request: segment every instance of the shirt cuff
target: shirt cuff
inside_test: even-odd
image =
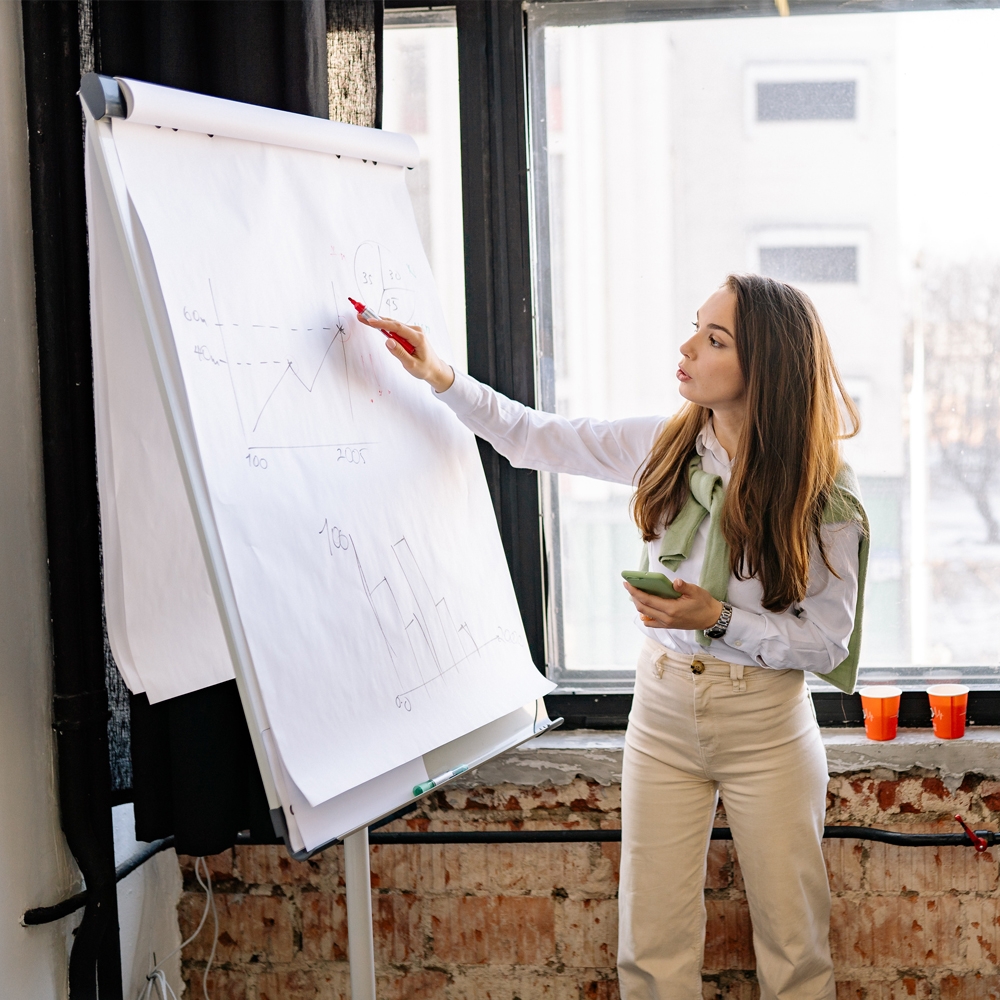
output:
[[[725,635],[719,640],[713,640],[713,646],[718,642],[739,650],[757,660],[757,651],[764,637],[766,626],[765,616],[734,607],[731,620]]]
[[[476,407],[479,400],[481,387],[480,383],[471,377],[459,371],[453,367],[455,378],[451,386],[447,389],[439,393],[434,390],[434,395],[445,403],[458,415],[466,415],[471,413]]]

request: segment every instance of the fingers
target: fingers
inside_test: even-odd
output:
[[[391,338],[386,338],[385,343],[386,347],[400,362],[409,373],[418,377],[423,378],[420,369],[423,361],[416,355],[412,355],[397,341]]]
[[[625,583],[626,588],[637,610],[645,623],[653,627],[671,627],[673,618],[668,605],[677,605],[676,601],[655,597]],[[663,605],[667,607],[658,606]]]
[[[415,354],[410,356],[426,359],[428,355],[433,354],[421,326],[410,326],[391,319],[380,317],[370,320],[359,315],[357,320],[367,327],[381,331],[394,334],[406,340],[415,350]],[[406,369],[412,372],[412,368],[408,364]],[[409,356],[409,351],[403,351]],[[393,338],[388,338],[391,342]]]
[[[424,340],[422,326],[411,326],[389,318],[379,317],[374,320],[368,320],[359,315],[358,320],[365,325],[377,329],[383,329],[402,336],[415,345]]]
[[[628,583],[627,581],[623,581],[626,588],[633,600],[644,604],[657,610],[669,612],[676,606],[676,599],[660,597],[641,590]]]
[[[644,592],[624,581],[624,585],[643,621],[648,627],[686,629],[703,626],[694,620],[706,617],[698,599],[698,592],[708,595],[698,587],[679,580],[674,582],[674,586],[682,596],[678,599],[664,598]]]

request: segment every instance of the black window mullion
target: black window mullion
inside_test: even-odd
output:
[[[535,406],[534,338],[532,318],[526,110],[524,83],[524,24],[520,0],[460,0],[456,6],[458,38],[468,354],[469,374],[528,406]],[[541,669],[545,669],[544,602],[538,476],[535,471],[515,469],[482,440],[480,450],[533,661]]]

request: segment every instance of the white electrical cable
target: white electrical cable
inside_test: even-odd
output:
[[[213,914],[214,932],[212,947],[202,978],[204,1000],[210,1000],[207,988],[207,978],[215,956],[219,930],[218,916],[214,898],[211,876],[205,857],[196,857],[194,871],[197,882],[206,893],[206,904],[200,921],[193,934],[155,965],[147,977],[147,983],[137,1000],[153,1000],[153,989],[155,985],[160,1000],[178,1000],[177,996],[170,985],[162,968],[165,963],[197,938],[205,925],[210,910]],[[203,881],[199,869],[199,864],[204,867],[206,881]]]

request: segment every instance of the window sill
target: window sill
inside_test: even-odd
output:
[[[972,772],[993,779],[1000,778],[1000,727],[969,728],[962,740],[940,741],[927,729],[902,729],[894,741],[876,742],[867,740],[863,729],[821,729],[831,774],[885,769],[895,772],[904,772],[916,767],[937,773],[946,786],[953,790],[960,785],[965,774]],[[575,730],[557,731],[546,734],[487,763],[453,781],[456,787],[494,786],[502,783],[523,786],[568,785],[578,776],[605,786],[621,782],[624,731]]]

